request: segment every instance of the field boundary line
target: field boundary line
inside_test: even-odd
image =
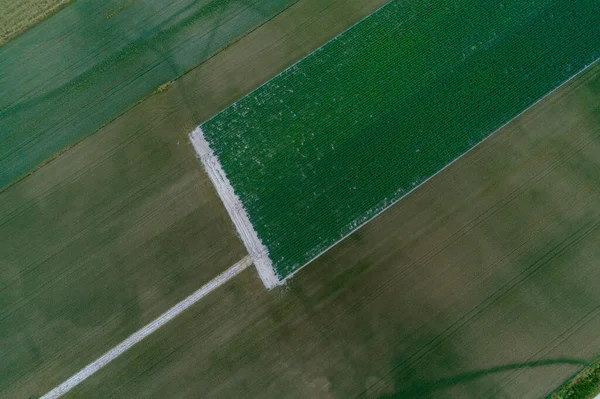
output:
[[[68,379],[64,382],[41,397],[40,399],[55,399],[64,395],[136,344],[182,313],[201,299],[226,282],[237,275],[253,263],[249,255],[245,257],[187,297],[168,310],[153,321],[131,335],[118,345]]]
[[[241,201],[235,192],[231,184],[224,171],[218,158],[214,153],[204,136],[204,132],[198,126],[189,136],[193,146],[217,192],[235,226],[238,233],[249,254],[251,257],[261,279],[266,288],[270,289],[283,283],[276,275],[268,250],[258,236]]]
[[[296,67],[302,62],[314,54],[319,52],[330,43],[335,41],[344,34],[362,23],[373,15],[381,11],[392,4],[394,0],[387,0],[387,2],[379,6],[367,15],[362,17],[351,25],[324,42],[323,44],[308,53],[282,70],[278,73],[245,94],[233,102],[223,108],[207,119],[198,126],[200,127],[213,119],[223,112],[231,108],[236,104],[268,84],[271,81],[286,73]],[[294,3],[293,6],[299,3]]]

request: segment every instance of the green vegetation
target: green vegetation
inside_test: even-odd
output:
[[[598,0],[519,1],[488,2],[476,1],[413,1],[395,0],[299,63],[202,125],[207,140],[221,161],[224,170],[245,207],[256,230],[266,247],[280,277],[286,277],[431,176],[553,89],[600,56]]]
[[[152,93],[152,95],[161,93],[165,91],[170,87],[173,82],[169,81],[158,86]]]
[[[549,399],[591,399],[600,393],[600,361],[597,361],[592,364],[576,375],[573,379],[569,381],[547,398]]]
[[[133,6],[135,4],[139,2],[141,0],[132,0],[128,2],[127,2],[114,11],[106,15],[107,20],[108,19],[112,18],[118,14]]]
[[[599,356],[597,342],[600,320],[597,315],[600,248],[600,173],[599,64],[579,77],[329,252],[276,292],[266,293],[254,270],[248,270],[83,383],[69,398],[146,397],[322,397],[433,398],[542,397],[589,361],[569,357],[570,353],[587,360]],[[376,3],[372,0],[303,0],[273,21],[174,82],[168,90],[145,101],[24,180],[0,193],[0,299],[4,320],[0,322],[0,396],[12,398],[40,397],[246,254],[186,138],[191,129],[333,36]]]
[[[22,177],[62,149],[88,136],[153,92],[158,85],[175,79],[259,25],[270,19],[297,0],[180,0],[169,2],[158,0],[131,1],[127,0],[79,0],[26,34],[0,48],[0,143],[0,190]]]
[[[12,0],[0,0],[0,46],[5,44],[30,28],[74,1],[75,0],[22,0],[18,1]]]

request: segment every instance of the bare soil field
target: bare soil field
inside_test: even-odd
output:
[[[324,397],[457,397],[534,398],[547,395],[599,355],[600,301],[598,260],[600,256],[600,117],[600,68],[599,64],[552,95],[303,270],[283,288],[266,293],[255,272],[249,269],[72,391],[71,397]]]
[[[66,378],[74,371],[153,319],[246,254],[221,203],[203,174],[186,142],[176,143],[158,135],[152,135],[148,129],[132,127],[116,140],[85,143],[0,195],[0,282],[1,286],[0,341],[0,392],[8,397],[26,397],[37,394]],[[169,130],[169,121],[161,120],[155,126],[154,132]]]
[[[191,129],[233,101],[265,81],[381,5],[384,1],[330,1],[304,0],[190,72],[161,93],[152,97],[0,194],[0,359],[0,396],[13,397],[37,396],[45,393],[246,255],[229,219],[211,184],[201,168],[187,137]]]
[[[28,0],[24,1],[4,0],[0,0],[0,10],[3,10],[0,14],[0,47],[28,29],[56,12],[75,0]]]

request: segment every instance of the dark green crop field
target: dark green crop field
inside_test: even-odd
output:
[[[10,184],[68,146],[89,135],[152,92],[159,86],[178,77],[192,67],[202,62],[226,45],[277,14],[298,0],[179,0],[166,2],[155,0],[128,1],[122,0],[79,0],[4,46],[0,50],[0,190]]]
[[[420,184],[600,56],[600,0],[473,1],[416,1],[395,0],[322,48],[202,125],[202,130],[244,206],[255,229],[266,246],[279,278],[286,277]]]

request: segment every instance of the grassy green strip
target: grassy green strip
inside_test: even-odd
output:
[[[548,399],[591,399],[600,393],[600,360],[598,360],[580,372],[572,379],[562,386],[548,397]]]

